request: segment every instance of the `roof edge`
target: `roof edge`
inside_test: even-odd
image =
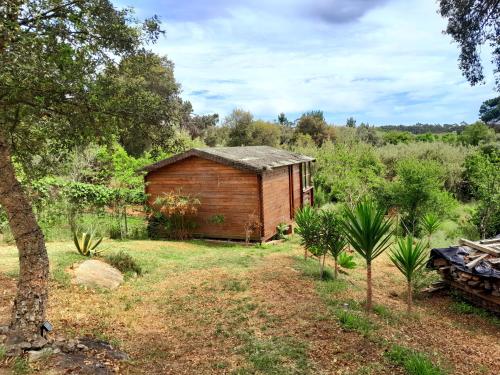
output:
[[[273,170],[275,168],[256,168],[244,163],[216,155],[199,148],[193,148],[184,152],[159,161],[150,165],[144,167],[140,170],[148,173],[183,160],[190,157],[195,156],[199,157],[233,167],[241,170],[255,172],[253,173],[261,174],[267,171]],[[299,164],[303,162],[299,162],[287,164],[290,165]],[[311,161],[315,161],[315,158],[309,157]],[[281,165],[276,168],[282,167]]]

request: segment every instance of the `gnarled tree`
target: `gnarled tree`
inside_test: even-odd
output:
[[[485,44],[490,46],[492,50],[492,62],[496,79],[497,91],[500,91],[500,0],[439,0],[439,10],[441,15],[449,21],[445,32],[451,36],[460,47],[459,66],[467,80],[473,85],[484,81],[484,73],[480,54],[481,46]]]
[[[23,171],[29,178],[31,171],[41,171],[48,163],[50,154],[62,154],[76,144],[84,144],[88,139],[103,141],[116,132],[117,121],[110,121],[114,115],[106,111],[100,99],[99,76],[106,66],[116,63],[116,58],[136,52],[145,41],[154,41],[160,33],[158,22],[153,18],[140,25],[132,16],[129,10],[116,10],[110,0],[12,0],[0,3],[0,204],[8,214],[9,223],[19,252],[20,271],[17,292],[13,307],[8,344],[27,342],[43,345],[40,335],[40,327],[45,319],[48,296],[49,263],[43,235],[23,188],[16,176],[15,162],[23,167]]]

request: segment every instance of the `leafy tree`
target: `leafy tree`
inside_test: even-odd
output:
[[[248,145],[251,139],[251,125],[253,121],[253,116],[250,112],[239,109],[234,109],[224,120],[224,126],[226,126],[230,129],[229,132],[229,137],[228,146],[237,146]]]
[[[314,176],[314,184],[316,189],[320,188],[326,195],[329,201],[334,201],[346,202],[352,205],[361,197],[371,193],[374,187],[382,183],[383,179],[382,177],[384,168],[371,146],[363,143],[357,143],[350,145],[342,143],[334,144],[328,141],[315,154],[307,153],[315,156],[317,160]]]
[[[424,134],[420,134],[415,137],[415,140],[419,142],[432,142],[436,141],[437,137],[431,133],[426,133]]]
[[[500,151],[499,146],[485,146],[467,158],[465,162],[466,169],[465,175],[472,188],[472,195],[479,203],[472,219],[480,234],[483,238],[496,236],[500,231],[500,201]]]
[[[498,97],[484,101],[479,109],[479,113],[480,119],[484,122],[488,124],[492,124],[496,125],[500,124],[500,95]],[[497,125],[496,129],[499,129]]]
[[[413,137],[411,133],[404,131],[389,131],[385,133],[384,132],[383,138],[385,142],[391,144],[408,143],[413,140]]]
[[[215,128],[219,120],[219,114],[211,114],[209,115],[196,115],[190,116],[186,123],[183,124],[182,127],[187,130],[193,139],[198,138],[205,139],[208,133],[211,129]]]
[[[355,128],[356,126],[356,119],[355,121],[354,117],[349,117],[346,121],[346,127]]]
[[[372,306],[372,262],[389,247],[391,243],[392,231],[392,221],[384,217],[385,213],[384,210],[371,200],[364,199],[353,208],[346,207],[344,214],[346,219],[342,222],[343,230],[349,244],[365,259],[367,268],[367,300],[366,309],[371,312]]]
[[[207,146],[213,147],[218,146],[226,146],[229,142],[229,138],[231,129],[227,126],[217,126],[213,127],[208,127],[204,139]]]
[[[407,305],[408,313],[410,313],[412,309],[412,298],[413,292],[412,283],[425,266],[428,257],[425,244],[422,240],[415,243],[413,238],[410,236],[406,238],[399,239],[397,245],[393,250],[389,252],[389,257],[392,262],[401,272],[407,281]]]
[[[114,122],[123,113],[107,112],[114,109],[102,105],[102,85],[98,84],[102,72],[122,56],[134,54],[144,41],[154,41],[160,32],[156,19],[147,20],[143,25],[137,24],[128,10],[116,10],[108,0],[65,1],[29,0],[14,0],[0,5],[1,32],[0,37],[0,164],[0,203],[8,214],[9,224],[19,252],[20,268],[17,292],[14,303],[9,335],[11,343],[40,341],[40,326],[45,319],[48,294],[49,263],[43,234],[38,224],[25,191],[17,179],[13,163],[14,157],[28,177],[37,158],[55,148],[63,152],[91,140],[105,142],[118,132],[121,121]]]
[[[356,134],[359,139],[363,142],[370,144],[374,146],[378,146],[382,144],[382,140],[378,133],[374,128],[373,126],[370,127],[369,125],[361,124],[356,130]]]
[[[494,71],[496,75],[497,90],[500,90],[500,78],[498,75],[500,72],[500,8],[498,1],[494,0],[439,0],[439,9],[441,16],[449,20],[445,31],[460,46],[459,66],[467,80],[473,85],[484,81],[484,76],[480,53],[482,45],[487,44],[492,48],[492,60]]]
[[[460,139],[463,144],[477,146],[482,143],[487,143],[494,140],[495,136],[494,131],[487,126],[487,125],[479,121],[466,127],[460,135]]]
[[[324,255],[329,254],[334,258],[334,277],[337,278],[338,274],[338,261],[339,257],[344,250],[347,244],[347,241],[342,230],[342,219],[339,214],[331,210],[324,210],[320,212],[320,246],[326,250]]]
[[[184,117],[189,117],[192,110],[190,102],[182,102],[179,96],[180,92],[180,86],[174,79],[174,64],[165,57],[160,56],[148,51],[140,51],[122,59],[117,65],[108,65],[104,75],[99,79],[100,93],[106,111],[121,114],[114,119],[120,130],[119,139],[129,155],[138,156],[154,147],[173,148],[172,142],[175,142],[174,127],[180,127]]]
[[[280,144],[280,140],[281,132],[279,127],[275,124],[260,120],[252,122],[250,126],[250,141],[246,144],[256,146],[261,145],[265,145],[275,147]]]
[[[283,112],[278,115],[278,123],[283,126],[288,126],[288,127],[292,125],[292,122],[289,121],[285,114]]]
[[[297,122],[296,132],[303,134],[310,135],[316,144],[316,145],[321,146],[329,137],[328,126],[321,111],[314,111],[303,114]]]
[[[389,186],[391,198],[390,206],[395,206],[399,208],[402,215],[402,222],[406,231],[412,234],[416,234],[418,230],[418,224],[421,217],[431,211],[445,213],[454,200],[443,190],[444,184],[444,174],[441,165],[436,162],[430,161],[423,163],[414,159],[407,159],[399,162],[396,168],[396,178]]]

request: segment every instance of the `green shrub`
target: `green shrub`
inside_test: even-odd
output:
[[[352,311],[341,309],[337,309],[336,315],[341,325],[344,329],[349,330],[356,331],[366,336],[377,327],[370,321],[366,314],[361,313],[356,311]]]
[[[354,255],[349,255],[346,251],[342,251],[339,255],[338,259],[338,263],[342,268],[349,269],[354,269],[357,265],[357,264],[354,259]]]
[[[117,223],[115,222],[110,225],[108,230],[109,236],[112,239],[122,239],[122,233],[121,226]]]
[[[135,273],[138,275],[142,275],[142,267],[138,264],[134,258],[122,250],[116,253],[112,254],[105,257],[106,262],[113,266],[119,270],[123,273],[127,274],[128,273]]]
[[[0,361],[2,361],[6,356],[6,350],[4,346],[0,345]]]
[[[426,355],[411,349],[406,348],[395,343],[386,353],[386,357],[391,361],[396,364],[403,367],[406,371],[408,375],[442,375],[446,373],[440,368],[432,363],[432,362]]]

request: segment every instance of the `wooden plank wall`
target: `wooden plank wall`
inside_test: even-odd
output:
[[[197,226],[194,235],[213,238],[245,239],[244,223],[248,221],[249,215],[255,214],[260,221],[260,208],[258,179],[255,173],[243,171],[235,168],[197,157],[191,157],[149,173],[146,177],[146,193],[150,195],[149,200],[150,205],[162,192],[177,191],[196,196],[201,202],[196,218]],[[224,224],[213,224],[208,221],[213,215],[224,215]],[[260,240],[260,233],[257,233],[252,240]]]
[[[281,222],[291,223],[290,212],[289,168],[286,166],[263,174],[262,178],[263,200],[264,232],[264,239],[266,240],[273,236],[276,232],[276,226]]]
[[[293,208],[294,212],[296,211],[302,207],[302,201],[301,197],[302,185],[300,169],[300,164],[294,164],[293,167]]]

